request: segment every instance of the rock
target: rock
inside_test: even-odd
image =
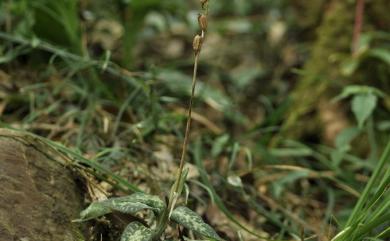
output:
[[[70,221],[76,219],[82,207],[83,199],[83,195],[70,170],[64,166],[64,164],[58,161],[58,157],[49,152],[50,148],[32,138],[28,135],[3,129],[0,129],[0,241],[75,241],[84,240],[78,225]]]

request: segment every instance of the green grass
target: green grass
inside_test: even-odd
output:
[[[375,239],[385,239],[389,237],[388,229],[390,217],[390,197],[389,193],[390,177],[390,170],[389,166],[390,160],[390,142],[389,142],[367,184],[345,225],[343,230],[332,240],[337,241],[342,241],[347,240],[356,241],[370,238]]]

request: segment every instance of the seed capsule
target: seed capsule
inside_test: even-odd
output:
[[[206,15],[203,14],[199,14],[198,18],[198,22],[201,29],[201,30],[206,31],[208,25],[208,21]]]
[[[209,0],[200,0],[200,1],[202,5],[203,8],[205,5],[208,1]]]
[[[193,51],[194,49],[195,53],[198,53],[200,51],[202,44],[203,39],[202,38],[200,35],[196,35],[193,40]]]

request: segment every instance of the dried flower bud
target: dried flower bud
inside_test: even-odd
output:
[[[200,51],[202,44],[203,39],[202,38],[200,35],[196,35],[193,40],[193,49],[195,52],[196,53]]]
[[[203,9],[208,2],[208,0],[200,0],[200,1],[202,5],[202,7]]]
[[[208,21],[206,15],[203,14],[199,14],[198,18],[198,22],[201,29],[201,30],[206,31],[208,25]]]

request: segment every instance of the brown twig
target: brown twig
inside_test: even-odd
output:
[[[181,155],[180,162],[177,179],[175,184],[174,191],[177,193],[179,190],[180,183],[183,176],[183,171],[185,163],[185,157],[189,140],[192,118],[192,109],[193,101],[195,93],[197,78],[197,74],[199,58],[201,49],[205,36],[205,32],[207,29],[208,2],[208,1],[202,1],[202,7],[206,14],[200,14],[198,18],[199,25],[201,29],[201,35],[195,35],[193,43],[193,47],[195,55],[194,61],[193,74],[192,82],[191,93],[188,109],[187,121]]]
[[[365,0],[357,0],[356,4],[355,13],[355,17],[354,28],[352,44],[352,55],[355,56],[357,55],[359,46],[360,37],[362,29],[363,19],[364,12],[365,6]]]

